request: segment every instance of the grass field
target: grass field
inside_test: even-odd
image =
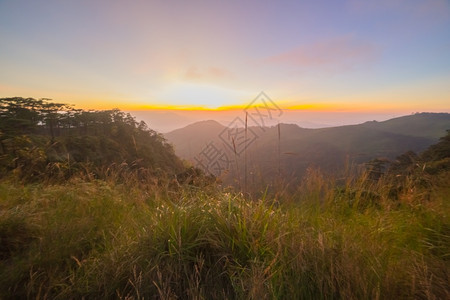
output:
[[[294,194],[249,200],[239,193],[226,192],[213,186],[200,189],[189,185],[174,189],[153,185],[118,184],[105,181],[72,180],[64,185],[22,184],[4,181],[0,185],[0,298],[68,299],[72,298],[171,299],[382,299],[404,298],[439,299],[449,298],[450,209],[448,176],[439,176],[427,190],[409,186],[393,199],[386,188],[387,182],[370,183],[364,178],[339,187],[323,178],[319,172],[311,172]]]

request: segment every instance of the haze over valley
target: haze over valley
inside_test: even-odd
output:
[[[381,122],[368,121],[361,124],[317,129],[302,128],[294,124],[279,124],[271,126],[248,126],[247,134],[245,142],[245,117],[227,127],[213,120],[198,122],[165,134],[168,141],[173,144],[175,152],[178,156],[205,170],[224,179],[230,185],[236,178],[244,176],[243,171],[244,165],[247,164],[247,171],[251,176],[253,181],[268,184],[280,176],[287,180],[299,180],[309,167],[316,167],[331,175],[343,176],[345,167],[356,166],[377,158],[391,160],[408,151],[420,152],[438,141],[450,126],[450,113],[418,113],[413,115],[396,118]],[[217,155],[217,159],[212,159],[210,155]]]

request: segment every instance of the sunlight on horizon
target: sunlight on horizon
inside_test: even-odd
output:
[[[211,111],[216,110],[243,109],[263,89],[282,109],[297,109],[309,111],[450,111],[450,62],[449,49],[450,3],[441,1],[433,1],[426,5],[420,1],[396,1],[388,6],[386,0],[371,4],[359,1],[328,2],[326,6],[320,3],[288,2],[282,4],[251,1],[244,3],[229,2],[203,3],[195,2],[172,4],[164,2],[140,2],[111,4],[106,1],[96,1],[83,6],[76,1],[38,1],[0,1],[0,97],[15,97],[50,98],[56,102],[73,104],[78,108],[140,110],[158,109]]]
[[[242,106],[237,101],[245,97],[243,92],[227,89],[205,84],[180,82],[175,81],[167,85],[159,92],[155,95],[155,99],[160,99],[159,103],[169,103],[165,104],[155,105],[162,107],[188,109],[215,110],[230,106]]]

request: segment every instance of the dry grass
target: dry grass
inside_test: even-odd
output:
[[[379,299],[402,298],[437,299],[449,298],[450,208],[448,181],[445,175],[435,180],[436,186],[423,190],[409,182],[393,199],[389,182],[369,182],[366,177],[351,181],[340,187],[328,181],[317,171],[311,170],[295,194],[277,193],[281,197],[247,200],[239,194],[187,186],[175,189],[152,182],[119,184],[115,181],[75,180],[63,185],[23,185],[5,182],[0,183],[0,236],[1,240],[0,267],[0,299],[22,298],[57,299],[81,298],[160,299],[337,299]]]

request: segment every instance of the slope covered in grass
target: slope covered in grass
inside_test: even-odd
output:
[[[65,185],[50,186],[36,185],[23,186],[5,182],[0,183],[0,252],[0,298],[121,298],[125,299],[174,298],[202,299],[223,298],[301,299],[322,298],[358,299],[377,298],[448,298],[450,235],[448,175],[436,177],[433,189],[405,189],[396,200],[390,198],[386,183],[372,183],[361,179],[340,188],[327,181],[316,171],[311,172],[294,195],[249,200],[238,194],[217,191],[212,187],[202,190],[189,186],[174,190],[149,185],[145,188],[111,184],[101,181],[86,182],[75,180]]]

